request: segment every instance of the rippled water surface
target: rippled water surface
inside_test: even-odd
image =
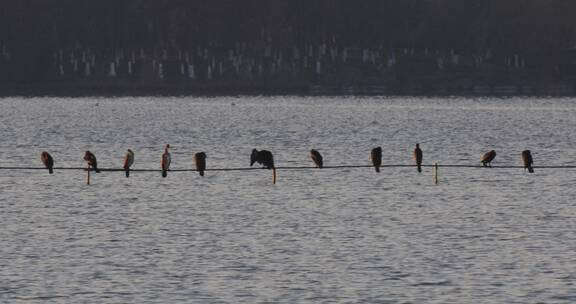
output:
[[[83,171],[57,170],[52,176],[43,170],[0,170],[0,303],[576,303],[576,169],[537,169],[534,175],[519,169],[440,168],[440,185],[434,185],[430,167],[419,175],[414,167],[384,168],[379,175],[370,168],[307,170],[278,170],[278,183],[273,186],[269,170],[239,171],[209,171],[203,179],[194,172],[171,172],[164,180],[158,172],[134,172],[128,180],[121,172],[104,172],[92,177],[92,185],[86,186]],[[476,99],[233,97],[227,98],[78,98],[0,99],[0,166],[40,167],[39,152],[49,150],[59,167],[80,167],[85,149],[95,153],[101,167],[120,167],[126,148],[134,149],[137,169],[158,169],[164,143],[171,144],[173,169],[192,169],[192,153],[205,150],[209,168],[248,167],[251,148],[268,149],[274,153],[277,166],[312,166],[307,153],[312,147],[322,152],[326,165],[367,165],[370,148],[383,146],[383,164],[412,164],[411,151],[417,141],[423,147],[425,163],[478,165],[481,153],[494,148],[499,153],[493,165],[520,165],[520,151],[530,149],[537,165],[574,165],[576,161],[576,99]]]

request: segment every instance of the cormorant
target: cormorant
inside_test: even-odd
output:
[[[161,161],[162,177],[167,177],[167,172],[169,169],[171,161],[171,156],[168,150],[170,147],[170,145],[166,143],[164,152],[162,155]]]
[[[382,163],[382,148],[380,147],[376,147],[371,150],[370,158],[372,161],[372,163],[375,168],[376,172],[380,172],[380,167]]]
[[[89,168],[93,168],[96,173],[99,173],[100,171],[97,167],[97,161],[95,156],[92,152],[88,151],[86,151],[83,159],[86,161],[89,166]]]
[[[123,167],[125,171],[126,176],[128,179],[129,175],[130,167],[133,165],[134,161],[134,154],[132,150],[131,149],[127,149],[127,152],[125,156],[124,161]]]
[[[53,159],[49,153],[45,151],[44,150],[41,154],[41,160],[42,162],[46,167],[49,171],[49,174],[53,174],[53,169],[54,163]]]
[[[418,172],[422,172],[421,165],[422,165],[423,155],[422,151],[420,148],[419,144],[417,142],[416,147],[414,150],[413,157],[416,163]]]
[[[525,170],[527,169],[529,173],[534,173],[533,166],[532,168],[533,163],[533,159],[530,150],[526,150],[522,151],[522,158]]]
[[[323,168],[323,158],[321,154],[316,150],[315,149],[311,149],[310,152],[310,156],[312,160],[318,168]]]
[[[251,155],[250,162],[250,166],[251,166],[256,162],[262,165],[268,169],[274,169],[275,167],[272,153],[270,151],[264,150],[258,151],[257,149],[253,149]]]
[[[491,167],[491,163],[494,159],[496,157],[496,153],[494,149],[483,154],[481,158],[481,161],[484,167]]]
[[[204,176],[204,172],[206,168],[206,154],[203,152],[199,152],[194,154],[194,160],[197,172],[198,171],[200,175],[200,176]]]

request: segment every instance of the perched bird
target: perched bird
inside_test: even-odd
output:
[[[492,150],[485,153],[481,156],[481,161],[484,167],[491,167],[491,162],[493,161],[496,156],[496,154],[495,150]]]
[[[167,172],[169,169],[171,161],[171,156],[168,150],[170,147],[170,145],[166,143],[164,152],[162,155],[161,161],[162,177],[167,177]]]
[[[41,160],[42,162],[46,167],[49,171],[49,174],[53,174],[53,169],[54,163],[53,159],[49,153],[45,151],[44,150],[41,154]]]
[[[522,151],[522,158],[525,170],[527,169],[529,173],[534,173],[533,166],[532,168],[533,163],[533,159],[530,150],[526,150]]]
[[[251,155],[250,162],[250,166],[251,166],[256,162],[262,165],[268,169],[273,169],[275,168],[274,164],[273,155],[270,151],[264,150],[258,151],[257,149],[253,149]]]
[[[318,168],[323,168],[323,158],[321,154],[316,150],[315,149],[311,149],[310,152],[310,156],[312,160]]]
[[[382,148],[380,147],[376,147],[371,150],[370,158],[372,161],[372,163],[375,168],[376,172],[380,172],[380,167],[382,163]]]
[[[206,154],[203,152],[199,152],[194,154],[194,160],[197,172],[198,171],[200,175],[200,176],[204,176],[204,172],[206,168]]]
[[[124,161],[123,167],[127,178],[129,177],[130,167],[133,165],[134,161],[134,154],[132,150],[131,149],[127,149],[127,152],[125,156]]]
[[[419,144],[417,142],[416,147],[414,150],[413,157],[416,163],[418,172],[422,172],[421,165],[422,165],[423,155],[422,151],[420,148]]]
[[[86,151],[83,159],[86,161],[89,167],[90,168],[88,169],[93,168],[96,173],[99,173],[100,171],[97,167],[97,161],[95,156],[92,152],[88,151]]]

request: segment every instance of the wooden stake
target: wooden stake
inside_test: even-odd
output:
[[[276,177],[277,179],[276,169],[274,168],[272,168],[273,178],[273,184],[276,184]]]
[[[438,164],[439,163],[435,162],[434,167],[434,181],[437,186],[438,184]]]

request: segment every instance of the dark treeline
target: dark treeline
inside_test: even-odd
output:
[[[344,45],[367,46],[382,45],[398,47],[454,48],[461,49],[492,48],[522,51],[527,48],[538,50],[552,50],[573,46],[576,39],[576,1],[566,0],[369,0],[356,1],[352,0],[155,0],[63,0],[55,1],[33,0],[3,1],[0,5],[0,40],[8,45],[21,46],[31,45],[45,49],[72,46],[79,44],[95,48],[146,47],[154,46],[187,48],[199,44],[214,43],[228,45],[238,42],[264,39],[276,44],[296,44],[308,41],[335,40]]]
[[[320,0],[55,0],[19,0],[0,2],[0,60],[3,69],[18,70],[0,75],[5,80],[23,79],[44,80],[58,69],[54,62],[55,53],[63,50],[86,49],[99,54],[113,54],[119,50],[194,50],[200,47],[214,49],[232,49],[240,44],[270,46],[274,48],[305,48],[309,45],[324,43],[341,48],[378,48],[387,50],[404,48],[442,50],[460,54],[487,53],[532,58],[528,64],[540,64],[534,61],[550,61],[576,46],[576,0]]]

